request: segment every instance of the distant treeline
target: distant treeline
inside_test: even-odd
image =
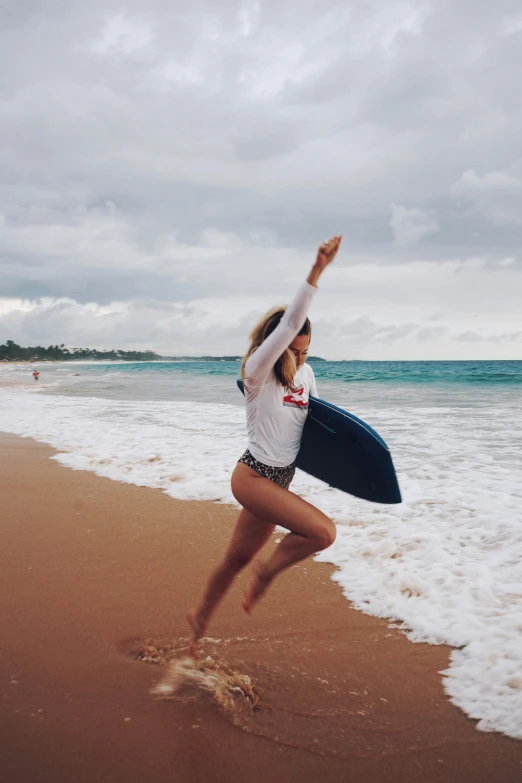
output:
[[[150,350],[144,351],[128,351],[117,349],[113,349],[109,351],[101,351],[96,349],[82,348],[67,349],[64,344],[45,347],[41,346],[27,347],[21,347],[11,340],[7,340],[6,344],[0,345],[0,361],[56,361],[81,360],[136,361],[172,360],[181,361],[197,360],[202,361],[232,361],[241,360],[241,356],[162,356]],[[312,356],[308,358],[313,361],[326,361],[319,357]]]
[[[149,361],[163,358],[151,351],[129,351],[119,350],[101,351],[96,349],[82,348],[74,348],[70,351],[64,344],[45,347],[41,346],[27,347],[21,347],[11,340],[7,340],[6,344],[0,345],[0,360],[15,361],[23,360],[27,361],[36,360],[43,361],[47,360],[62,361],[84,359],[109,360]]]

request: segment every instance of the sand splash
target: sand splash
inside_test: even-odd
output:
[[[235,724],[243,724],[245,719],[252,714],[259,701],[259,693],[251,677],[238,669],[215,659],[209,655],[197,662],[186,656],[186,643],[180,646],[171,642],[159,643],[150,640],[135,644],[131,652],[133,657],[165,666],[165,671],[161,680],[150,689],[150,694],[159,699],[173,699],[183,703],[202,700],[214,702]]]

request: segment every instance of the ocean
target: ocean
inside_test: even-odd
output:
[[[522,361],[476,362],[312,362],[320,396],[363,418],[384,438],[392,453],[404,501],[395,507],[373,504],[348,496],[298,471],[292,489],[333,517],[339,533],[335,544],[316,558],[336,565],[335,578],[347,599],[364,612],[390,619],[415,642],[445,643],[454,646],[449,667],[442,675],[445,690],[453,702],[477,721],[479,730],[501,732],[522,740]],[[57,460],[73,469],[90,470],[117,481],[158,488],[175,498],[235,503],[230,490],[230,474],[247,441],[243,399],[234,382],[239,375],[239,361],[185,361],[141,363],[73,363],[0,365],[0,430],[48,443],[58,451]],[[30,375],[35,366],[42,372],[37,384]]]

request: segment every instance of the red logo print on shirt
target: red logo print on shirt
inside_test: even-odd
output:
[[[308,408],[308,401],[298,398],[304,394],[304,387],[301,388],[284,396],[283,399],[283,405],[289,407],[299,408],[303,409]]]

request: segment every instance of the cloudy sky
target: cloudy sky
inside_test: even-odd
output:
[[[312,261],[318,242],[339,231],[345,236],[340,258],[325,274],[311,314],[314,326],[313,353],[334,359],[522,358],[522,7],[519,0],[258,0],[126,0],[10,0],[0,7],[0,341],[99,347],[150,348],[169,354],[241,354],[255,319],[273,304],[288,302]]]

